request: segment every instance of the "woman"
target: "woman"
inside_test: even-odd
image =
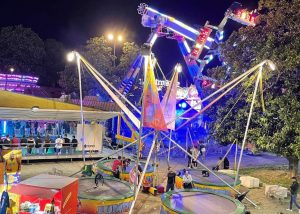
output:
[[[188,170],[186,170],[183,176],[183,185],[184,189],[192,189],[193,187],[192,180],[193,182],[192,177],[189,173]]]

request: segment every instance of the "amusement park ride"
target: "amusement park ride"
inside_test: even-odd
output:
[[[243,25],[254,26],[259,22],[259,12],[245,10],[240,3],[234,2],[225,13],[225,16],[218,26],[214,26],[206,22],[204,26],[198,29],[189,26],[179,21],[172,17],[162,13],[154,9],[143,3],[138,6],[138,12],[142,17],[141,22],[143,26],[151,29],[151,33],[148,38],[147,42],[143,46],[141,52],[147,52],[151,53],[151,49],[159,37],[163,37],[177,41],[179,48],[184,59],[193,84],[188,90],[194,91],[193,94],[197,93],[197,98],[203,97],[203,88],[210,87],[215,88],[217,81],[210,77],[203,75],[203,71],[206,65],[210,63],[214,57],[219,57],[218,46],[224,39],[224,27],[229,19],[233,20]],[[118,91],[125,96],[128,95],[137,78],[144,65],[144,60],[143,53],[139,53],[133,63],[123,80],[118,87]],[[184,100],[177,105],[182,111],[190,107],[186,105],[193,106],[190,101]],[[129,137],[123,137],[119,130],[117,130],[117,139],[124,140],[129,140]],[[134,131],[127,130],[131,135],[130,139],[134,141]],[[126,133],[126,124],[122,130]],[[200,124],[201,118],[197,123],[196,127]],[[198,106],[197,112],[201,106]],[[127,127],[130,125],[127,121]]]
[[[192,106],[181,114],[174,116],[169,111],[175,112],[174,103],[167,100],[169,107],[165,107],[166,111],[162,111],[162,104],[165,100],[160,101],[155,81],[154,69],[154,64],[152,58],[151,49],[158,37],[165,37],[173,39],[177,41],[191,76],[200,96],[204,81],[209,81],[213,82],[216,81],[202,74],[203,68],[211,61],[214,56],[218,55],[217,46],[223,39],[223,29],[228,19],[231,19],[245,25],[254,26],[258,21],[258,13],[242,9],[240,4],[234,3],[227,11],[224,18],[218,27],[212,26],[207,23],[201,29],[196,30],[173,18],[158,12],[142,3],[137,11],[142,15],[142,24],[146,27],[150,27],[152,32],[142,51],[138,56],[118,89],[117,89],[81,55],[77,52],[72,52],[76,57],[78,73],[80,74],[81,62],[101,85],[115,102],[122,110],[122,118],[130,128],[132,132],[132,138],[121,138],[120,134],[121,118],[118,118],[118,132],[115,137],[121,140],[131,142],[121,148],[93,163],[94,165],[110,156],[138,143],[136,155],[136,171],[138,171],[139,160],[144,146],[149,140],[151,147],[147,155],[147,159],[138,184],[135,184],[135,199],[131,205],[129,213],[132,213],[133,207],[142,184],[152,153],[155,154],[153,165],[155,172],[157,165],[157,153],[161,143],[164,146],[163,139],[169,139],[169,146],[168,153],[171,149],[171,143],[182,152],[186,155],[192,158],[191,154],[187,152],[187,142],[185,148],[176,140],[172,139],[172,130],[176,131],[188,125],[196,118],[218,101],[243,81],[252,76],[252,82],[256,79],[250,110],[242,144],[241,151],[234,183],[235,186],[238,180],[239,170],[245,144],[258,88],[263,92],[262,88],[263,72],[264,66],[268,64],[272,71],[275,67],[270,60],[265,60],[239,75],[239,76],[218,88],[206,97],[201,99],[200,105],[204,102],[212,100],[177,128],[169,128],[168,125],[172,124],[179,118],[195,108],[198,104]],[[144,64],[145,71],[142,112],[126,98],[126,96],[135,82],[137,76]],[[199,165],[222,181],[225,185],[236,193],[241,194],[240,192],[198,160],[195,160]],[[176,92],[176,85],[173,80],[179,78],[172,76],[172,84],[174,87],[169,87],[165,93],[166,97],[170,97],[172,89]],[[139,115],[135,114],[129,109],[127,105],[133,108]],[[189,47],[188,41],[193,42],[192,48]],[[167,121],[165,115],[172,115]],[[181,103],[181,108],[186,107],[186,104]],[[246,198],[252,204],[257,207],[255,203]],[[194,146],[194,141],[190,143]],[[263,93],[261,96],[263,102]],[[84,134],[81,135],[83,140]]]
[[[250,11],[243,9],[241,3],[234,2],[226,12],[224,18],[218,26],[213,26],[206,22],[204,26],[199,29],[195,29],[181,22],[170,16],[163,14],[143,3],[138,8],[138,13],[143,16],[141,22],[144,27],[151,28],[151,33],[147,41],[144,45],[145,48],[151,49],[158,37],[165,37],[169,39],[173,39],[177,41],[180,50],[186,63],[189,73],[198,91],[198,94],[201,95],[202,88],[213,84],[216,80],[202,74],[204,68],[218,53],[217,47],[224,37],[224,27],[229,19],[233,20],[244,25],[251,26],[255,26],[259,20],[259,14],[255,11]],[[129,93],[144,63],[144,59],[142,54],[138,54],[127,74],[119,86],[118,90],[125,95]],[[192,47],[188,46],[191,41]]]

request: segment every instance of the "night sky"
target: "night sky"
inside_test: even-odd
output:
[[[126,41],[134,41],[140,45],[146,41],[150,32],[150,28],[144,28],[140,23],[141,17],[137,12],[138,5],[143,2],[163,13],[171,16],[191,26],[196,27],[202,25],[208,20],[212,24],[217,25],[222,19],[226,10],[233,1],[229,0],[151,0],[139,1],[135,0],[72,0],[10,0],[1,2],[0,11],[0,27],[21,24],[26,27],[32,28],[43,39],[50,38],[54,38],[62,42],[68,49],[75,49],[91,37],[102,35],[112,31],[116,33],[121,33],[126,36]],[[170,70],[178,61],[182,61],[182,57],[175,41],[162,38],[158,40],[154,47],[153,52],[157,55],[164,70]],[[257,0],[244,0],[240,1],[246,8],[255,9],[257,6]]]

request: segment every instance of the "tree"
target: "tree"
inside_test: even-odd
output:
[[[300,74],[299,70],[300,58],[300,0],[283,0],[279,1],[267,0],[262,0],[258,3],[261,14],[261,23],[255,27],[249,27],[241,28],[238,32],[234,32],[226,43],[221,48],[221,52],[225,62],[226,66],[208,71],[213,76],[218,76],[222,75],[222,79],[232,79],[251,67],[266,59],[274,61],[277,67],[276,71],[271,71],[266,67],[263,72],[264,80],[264,94],[266,111],[262,112],[260,102],[256,102],[254,113],[252,118],[248,135],[248,142],[255,142],[258,148],[274,152],[287,158],[289,162],[289,168],[291,171],[291,175],[296,175],[298,171],[298,163],[300,156],[300,116],[299,112],[300,106],[300,91],[299,82]],[[218,106],[211,110],[216,114],[207,115],[217,121],[211,125],[212,133],[215,139],[224,143],[231,142],[236,138],[240,143],[245,129],[246,121],[249,110],[252,95],[253,87],[249,86],[253,80],[249,80],[220,101]],[[246,91],[232,111],[228,115],[226,120],[221,125],[219,124],[244,90]]]
[[[84,46],[79,50],[80,54],[86,58],[101,74],[115,86],[119,84],[124,74],[130,66],[138,51],[138,47],[133,43],[124,43],[123,49],[119,64],[114,68],[113,65],[114,55],[113,57],[112,49],[109,45],[104,36],[99,37],[95,37],[88,40],[85,46]],[[83,89],[85,95],[98,95],[103,102],[109,100],[109,97],[105,91],[90,73],[83,69],[82,77]],[[78,84],[74,85],[73,79],[78,79],[77,71],[75,66],[66,66],[65,70],[60,73],[60,78],[59,85],[64,89],[66,93],[78,92]],[[68,82],[68,81],[69,78],[73,80]]]
[[[6,27],[1,28],[0,33],[0,69],[4,70],[8,70],[9,67],[14,67],[16,71],[18,71],[24,74],[29,74],[39,76],[43,71],[43,62],[45,55],[44,43],[40,37],[34,32],[29,28],[25,28],[20,25],[16,26]]]
[[[58,73],[64,69],[65,59],[65,49],[62,43],[59,42],[54,39],[46,39],[44,42],[46,57],[45,55],[44,66],[43,66],[44,71],[40,76],[40,80],[41,78],[40,84],[44,85],[45,86],[53,86],[53,87],[57,86],[58,80]],[[51,76],[51,78],[47,77]]]

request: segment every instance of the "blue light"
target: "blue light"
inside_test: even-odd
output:
[[[179,107],[182,107],[182,103],[179,103]]]
[[[185,109],[187,106],[187,105],[184,101],[181,105],[181,108]]]
[[[7,129],[7,121],[3,121],[3,133],[6,133]]]

